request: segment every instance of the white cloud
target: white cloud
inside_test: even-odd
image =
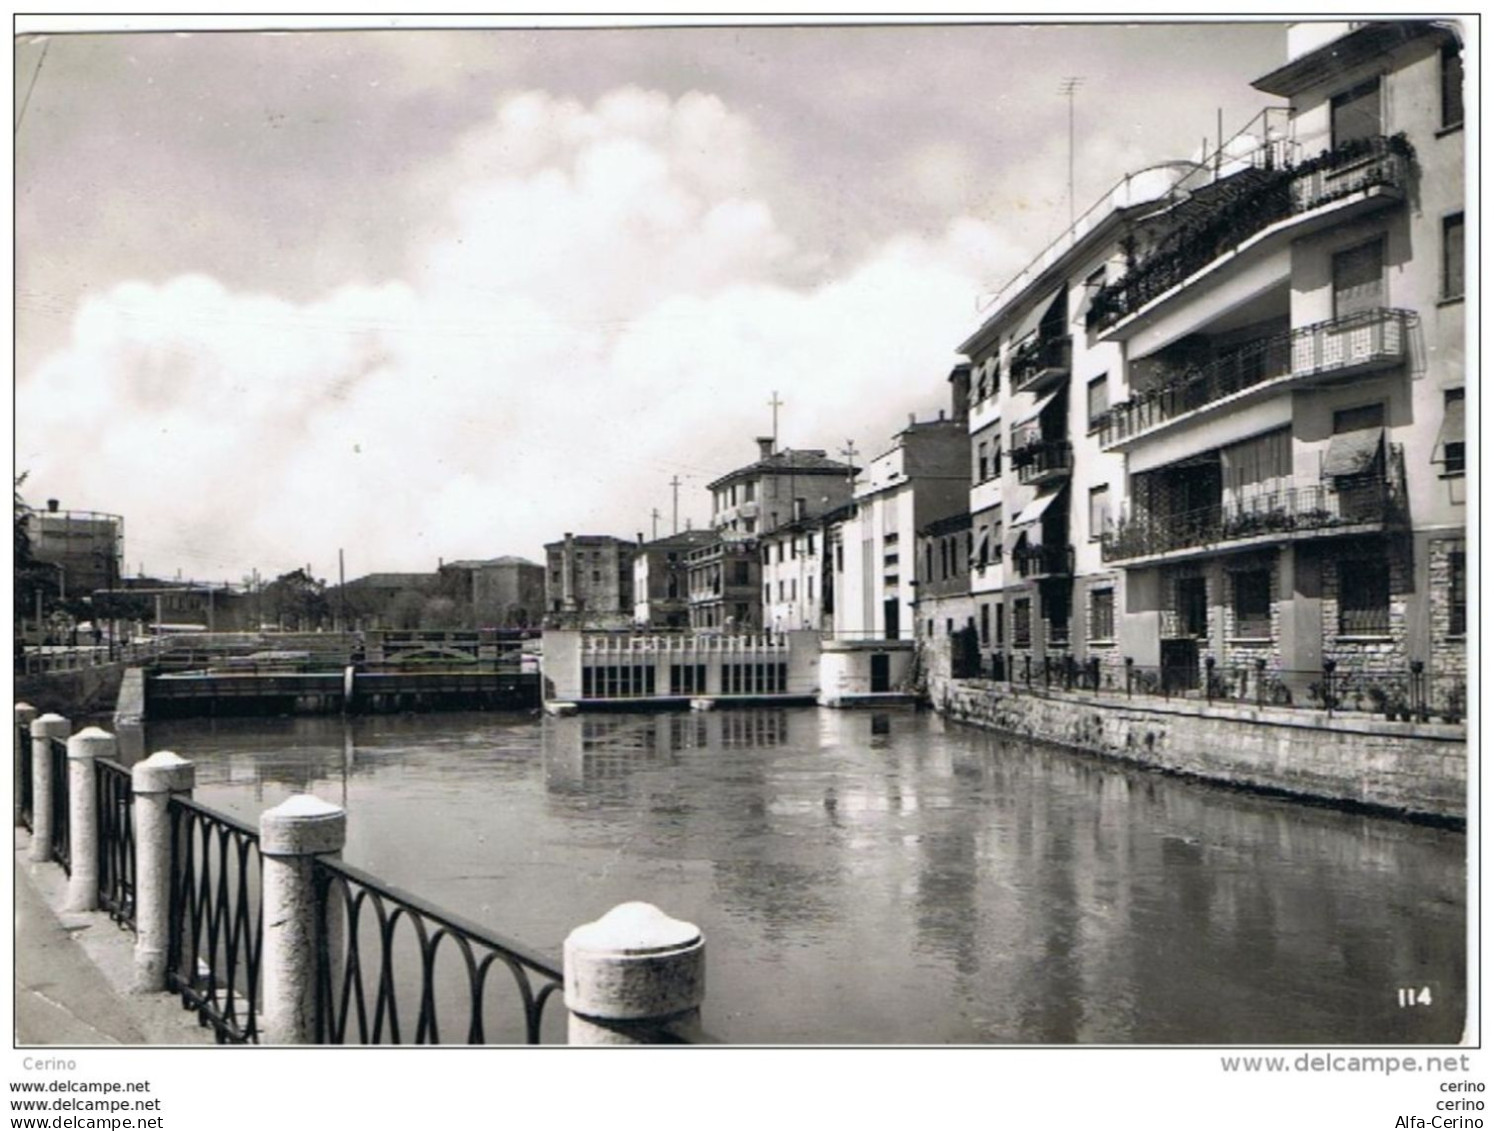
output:
[[[306,305],[231,291],[204,277],[120,284],[78,311],[70,344],[19,384],[20,462],[38,496],[125,514],[129,562],[211,578],[277,571],[308,561],[325,576],[344,547],[350,572],[432,568],[437,557],[530,554],[565,531],[647,532],[650,507],[669,514],[669,476],[687,476],[681,511],[705,519],[704,481],[754,457],[753,436],[768,431],[767,395],[775,388],[787,402],[780,434],[786,443],[835,449],[852,436],[863,456],[881,448],[908,411],[942,408],[951,353],[972,322],[972,301],[992,266],[1012,256],[990,224],[960,218],[939,238],[896,237],[841,277],[808,290],[785,284],[799,255],[774,221],[772,186],[755,183],[765,144],[746,119],[709,95],[666,96],[624,88],[587,107],[533,92],[509,97],[426,178],[441,221],[411,231],[408,282],[345,288]]]

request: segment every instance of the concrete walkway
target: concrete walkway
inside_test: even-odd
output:
[[[178,997],[168,994],[138,995],[131,993],[134,934],[119,927],[104,913],[65,913],[66,878],[58,864],[36,864],[25,857],[30,834],[16,828],[14,874],[15,1045],[20,1046],[177,1045],[212,1043],[211,1031],[198,1026],[193,1015],[182,1009]]]

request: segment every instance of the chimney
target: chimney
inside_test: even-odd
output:
[[[916,424],[916,412],[909,412],[909,425],[910,427]]]
[[[637,534],[637,545],[640,547],[644,546],[645,542],[643,531],[639,531]]]
[[[962,425],[968,425],[972,370],[969,362],[963,362],[953,368],[948,379],[951,387],[952,421]]]
[[[47,500],[47,508],[50,513],[57,513],[59,509],[60,504],[58,499],[53,498]]]
[[[793,501],[793,514],[795,522],[804,520],[807,501],[805,497],[796,497]]]
[[[938,420],[941,424],[945,421],[946,414],[945,410],[941,408],[938,412]]]
[[[760,452],[759,459],[768,459],[773,455],[774,437],[757,437],[756,442],[759,446]]]

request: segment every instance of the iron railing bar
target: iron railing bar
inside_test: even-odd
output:
[[[558,978],[563,978],[561,967],[537,951],[493,931],[486,927],[442,909],[422,898],[389,884],[367,872],[343,861],[323,860],[321,864],[447,927],[466,934],[487,945],[507,951],[534,971]]]

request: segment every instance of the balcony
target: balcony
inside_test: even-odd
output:
[[[1012,558],[1014,567],[1019,576],[1026,579],[1049,577],[1073,576],[1075,555],[1071,544],[1052,545],[1020,545],[1013,550]]]
[[[1344,534],[1376,533],[1407,522],[1404,491],[1396,487],[1394,478],[1383,473],[1337,479],[1331,483],[1300,484],[1244,499],[1227,499],[1217,506],[1153,516],[1124,516],[1102,538],[1102,561],[1149,565],[1157,559],[1181,559],[1225,548],[1243,549],[1265,544]]]
[[[1181,211],[1177,227],[1152,252],[1133,264],[1119,280],[1098,289],[1085,316],[1088,329],[1104,333],[1274,224],[1319,210],[1363,192],[1402,199],[1414,152],[1402,134],[1358,139],[1293,165],[1253,169],[1209,186],[1198,194],[1201,199],[1212,188],[1217,199],[1191,217]]]
[[[1013,450],[1011,454],[1011,463],[1017,474],[1019,482],[1025,485],[1039,485],[1065,478],[1073,472],[1073,451],[1071,443],[1065,440],[1035,440]]]
[[[1072,338],[1068,334],[1060,337],[1040,338],[1017,349],[1011,360],[1011,384],[1014,393],[1036,391],[1069,376],[1072,356]]]
[[[1307,380],[1344,378],[1404,363],[1407,351],[1407,331],[1415,313],[1397,309],[1375,309],[1259,339],[1201,366],[1172,374],[1157,387],[1112,407],[1100,418],[1099,441],[1103,449],[1121,448],[1177,419],[1193,414],[1206,415],[1203,410],[1228,399],[1234,408],[1246,397],[1236,396],[1252,389],[1265,395]]]

